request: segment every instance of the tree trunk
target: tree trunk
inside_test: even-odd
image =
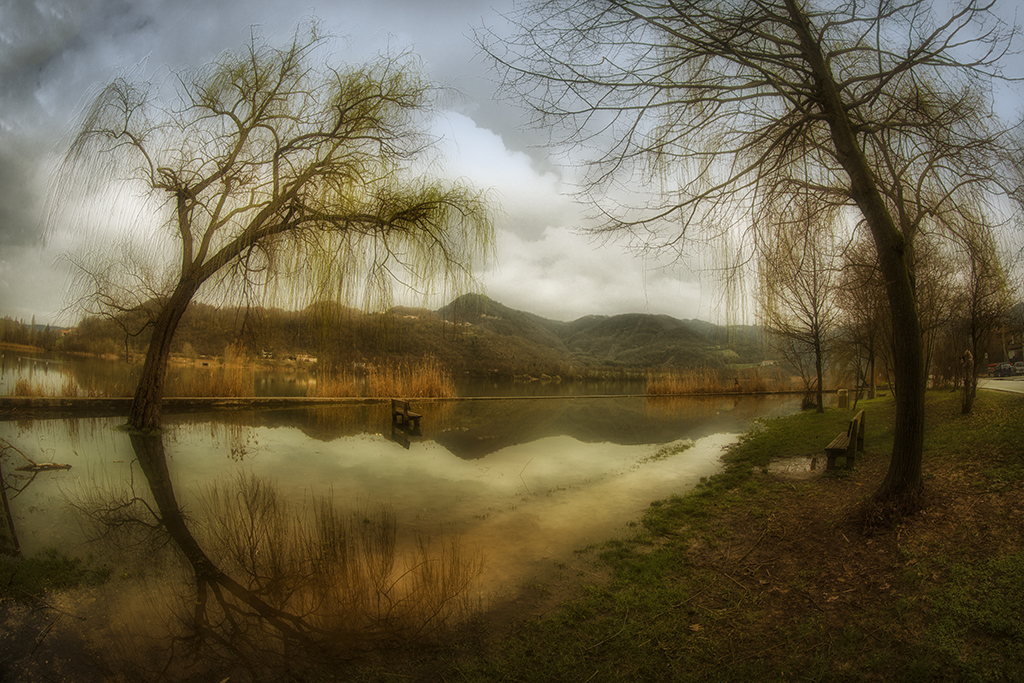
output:
[[[154,323],[152,336],[129,414],[128,424],[132,429],[140,431],[150,431],[159,429],[161,422],[161,410],[169,358],[173,337],[182,317],[198,287],[183,280],[168,299],[163,304]]]
[[[888,474],[874,496],[877,502],[909,510],[916,506],[922,486],[922,470],[926,376],[924,364],[923,339],[910,263],[910,246],[895,221],[879,189],[877,178],[862,150],[832,73],[811,30],[806,16],[795,0],[787,0],[788,11],[795,24],[802,48],[819,90],[819,104],[829,127],[837,158],[850,179],[850,196],[862,212],[875,244],[881,272],[884,279],[892,317],[894,341],[893,357],[896,393],[895,430],[892,454]]]
[[[820,336],[816,331],[814,345],[816,374],[817,380],[817,391],[816,393],[817,413],[824,413],[823,396],[824,392],[823,387],[823,369],[822,350],[821,345]]]
[[[192,567],[197,589],[197,599],[195,609],[195,626],[200,635],[209,626],[207,598],[207,587],[213,587],[215,595],[226,613],[235,611],[238,607],[227,604],[220,588],[225,590],[258,615],[287,638],[301,637],[309,630],[302,619],[270,605],[253,592],[226,574],[210,559],[189,529],[176,499],[167,465],[162,434],[133,433],[129,436],[133,450],[157,505],[161,524]]]
[[[962,414],[971,414],[976,396],[978,373],[978,365],[977,361],[980,343],[978,337],[972,325],[970,337],[971,347],[961,358],[961,365],[963,369],[964,383],[962,405]]]
[[[870,373],[868,389],[868,398],[872,399],[876,398],[876,357],[874,345],[874,335],[872,334],[869,344],[869,371]]]

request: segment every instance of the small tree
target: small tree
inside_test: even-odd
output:
[[[141,314],[151,336],[128,424],[141,431],[158,427],[170,344],[184,311],[197,295],[246,297],[311,295],[314,299],[377,295],[386,299],[393,276],[419,282],[440,279],[453,289],[465,285],[473,259],[490,248],[492,229],[490,207],[482,193],[459,183],[446,184],[426,176],[429,146],[421,131],[433,91],[406,57],[388,56],[361,68],[335,68],[317,57],[326,43],[314,26],[299,30],[288,48],[272,48],[257,36],[239,53],[227,53],[205,67],[174,74],[169,104],[160,104],[165,89],[155,84],[117,79],[104,88],[87,111],[60,175],[65,205],[81,209],[99,193],[106,211],[116,215],[127,191],[143,195],[164,229],[137,229],[148,248],[126,239],[123,249],[76,258],[85,308],[110,315]]]
[[[777,350],[799,369],[809,393],[813,382],[815,389],[817,412],[824,412],[824,372],[838,317],[838,309],[835,300],[841,255],[836,246],[833,232],[835,216],[827,211],[823,213],[809,202],[798,201],[778,213],[778,230],[767,233],[759,244],[760,283],[759,310],[763,325],[776,339]],[[810,359],[811,368],[809,373],[804,359]]]
[[[840,339],[846,354],[854,360],[862,385],[866,387],[868,399],[876,398],[877,360],[886,358],[886,352],[892,345],[886,341],[891,338],[891,317],[888,313],[884,285],[881,281],[872,245],[860,241],[846,251],[842,273],[837,294],[837,303],[843,315]]]
[[[972,410],[976,396],[978,375],[984,362],[984,349],[995,329],[1005,322],[1010,307],[1008,282],[995,245],[989,234],[970,232],[962,236],[964,248],[957,253],[960,270],[959,292],[953,325],[957,333],[952,337],[963,350],[961,358],[963,383],[962,404],[962,414],[969,414]]]

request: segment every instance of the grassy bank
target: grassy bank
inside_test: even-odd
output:
[[[926,509],[892,529],[863,529],[857,510],[884,477],[892,436],[892,401],[884,398],[860,404],[867,416],[866,453],[855,471],[801,477],[779,473],[770,461],[816,454],[845,425],[850,413],[836,410],[770,421],[729,452],[727,469],[690,494],[653,503],[636,528],[635,536],[587,550],[589,558],[563,567],[561,579],[526,589],[510,620],[498,612],[480,620],[469,635],[442,656],[420,657],[415,665],[390,662],[364,670],[353,680],[546,681],[1024,681],[1024,496],[1023,397],[982,392],[974,415],[961,417],[956,394],[930,394],[925,462]]]

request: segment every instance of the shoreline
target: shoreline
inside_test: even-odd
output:
[[[230,410],[278,409],[340,405],[370,405],[389,402],[393,397],[167,397],[163,399],[163,410],[168,413],[176,413]],[[0,400],[0,420],[19,419],[38,416],[53,417],[82,417],[99,415],[110,416],[128,413],[133,399],[129,397],[100,398],[94,397],[25,397],[3,396]],[[653,400],[670,400],[680,398],[707,398],[794,395],[805,393],[801,391],[779,391],[775,392],[740,392],[657,395],[637,394],[552,395],[538,396],[467,396],[445,397],[409,397],[410,401],[421,402],[517,401],[526,400],[587,400],[629,398],[645,398]]]

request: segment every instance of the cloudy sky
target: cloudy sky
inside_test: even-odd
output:
[[[285,45],[298,25],[313,15],[338,39],[333,53],[339,62],[362,63],[385,51],[413,50],[423,61],[431,79],[459,91],[437,124],[451,172],[494,191],[504,207],[497,235],[496,261],[479,274],[487,294],[503,304],[558,320],[571,320],[584,315],[647,312],[725,322],[713,281],[686,267],[637,257],[622,243],[595,243],[581,233],[587,211],[572,201],[573,179],[554,161],[541,132],[524,130],[526,114],[511,103],[494,100],[493,76],[471,37],[473,28],[485,24],[501,31],[514,0],[333,0],[321,6],[273,0],[0,0],[0,316],[67,324],[78,318],[65,310],[68,269],[60,254],[76,251],[79,236],[56,231],[48,242],[41,241],[52,170],[78,114],[102,85],[123,74],[151,75],[159,69],[204,65],[225,50],[238,50],[248,41],[254,24],[274,44]]]
[[[507,102],[494,101],[492,75],[471,38],[472,26],[503,24],[501,14],[511,11],[512,0],[448,0],[436,3],[417,0],[338,0],[322,5],[257,0],[0,0],[0,316],[70,323],[78,317],[65,311],[68,265],[58,257],[77,248],[75,235],[60,235],[43,243],[44,209],[53,163],[82,108],[103,84],[124,73],[150,74],[162,67],[178,68],[207,63],[223,51],[243,47],[254,24],[275,44],[286,44],[298,24],[313,14],[339,39],[333,48],[337,60],[360,64],[382,51],[411,49],[423,60],[432,80],[459,90],[439,123],[450,171],[471,178],[479,187],[492,188],[504,208],[497,236],[496,260],[479,274],[488,295],[503,304],[563,321],[594,313],[655,312],[686,318],[716,319],[714,290],[688,269],[637,258],[621,244],[597,244],[579,233],[586,211],[571,200],[571,179],[552,161],[539,133],[522,130],[526,114]]]

